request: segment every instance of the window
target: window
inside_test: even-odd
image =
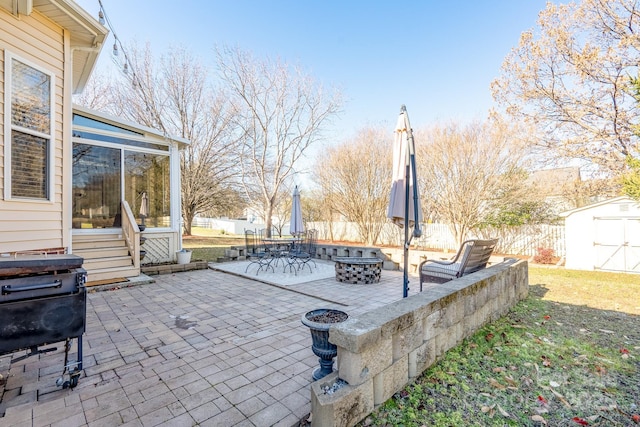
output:
[[[6,51],[5,64],[5,129],[7,129],[5,140],[5,199],[24,199],[53,200],[52,183],[52,154],[54,103],[54,75],[13,56]]]
[[[145,217],[145,226],[150,227],[170,227],[170,167],[169,156],[161,154],[153,154],[129,151],[125,151],[124,158],[124,167],[125,197],[135,217],[140,217],[142,211],[143,196],[146,196],[146,206],[148,210]]]

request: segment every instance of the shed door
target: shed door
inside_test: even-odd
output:
[[[594,268],[597,270],[632,272],[640,273],[640,218],[594,218],[595,232],[594,251],[595,249],[596,260]]]

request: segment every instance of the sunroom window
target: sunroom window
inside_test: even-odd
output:
[[[5,198],[48,200],[52,200],[51,165],[51,155],[53,132],[53,98],[54,76],[50,73],[33,66],[6,53],[5,64],[5,115],[9,138],[5,142]]]

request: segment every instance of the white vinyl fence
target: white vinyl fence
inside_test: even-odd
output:
[[[476,235],[469,235],[468,238],[490,238],[497,237],[499,241],[496,253],[529,256],[536,256],[538,248],[552,248],[556,256],[562,257],[566,255],[565,242],[565,225],[537,225],[533,226],[512,227],[499,229],[484,229]],[[412,240],[412,246],[417,249],[432,249],[456,251],[458,247],[449,228],[446,224],[431,223],[422,225],[422,237]],[[312,222],[304,224],[306,228],[319,230],[319,240],[336,241],[361,242],[355,223],[347,222]],[[252,229],[261,228],[259,224],[238,220],[203,218],[194,218],[193,226],[224,230],[231,234],[242,234],[245,228]],[[383,227],[377,244],[402,247],[404,239],[404,230],[391,223],[386,223]]]
[[[566,255],[564,226],[548,225],[513,227],[501,229],[486,229],[476,235],[469,235],[468,238],[488,238],[497,237],[499,241],[496,253],[529,256],[537,255],[537,248],[550,248],[554,250],[555,255],[561,257]],[[422,225],[422,237],[412,240],[412,246],[418,249],[458,250],[458,246],[447,224],[431,223]],[[307,227],[319,230],[319,238],[323,240],[352,241],[357,242],[359,238],[355,224],[347,222],[315,222],[307,224]],[[388,222],[383,228],[377,244],[396,246],[402,246],[404,239],[404,229]]]

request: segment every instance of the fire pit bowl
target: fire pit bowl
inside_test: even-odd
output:
[[[310,311],[303,315],[301,319],[302,323],[310,329],[312,338],[312,350],[315,355],[319,357],[320,367],[315,369],[313,373],[313,379],[318,380],[333,372],[333,359],[337,354],[337,347],[329,342],[329,330],[332,325],[342,322],[348,319],[347,313],[338,310],[322,308]]]

